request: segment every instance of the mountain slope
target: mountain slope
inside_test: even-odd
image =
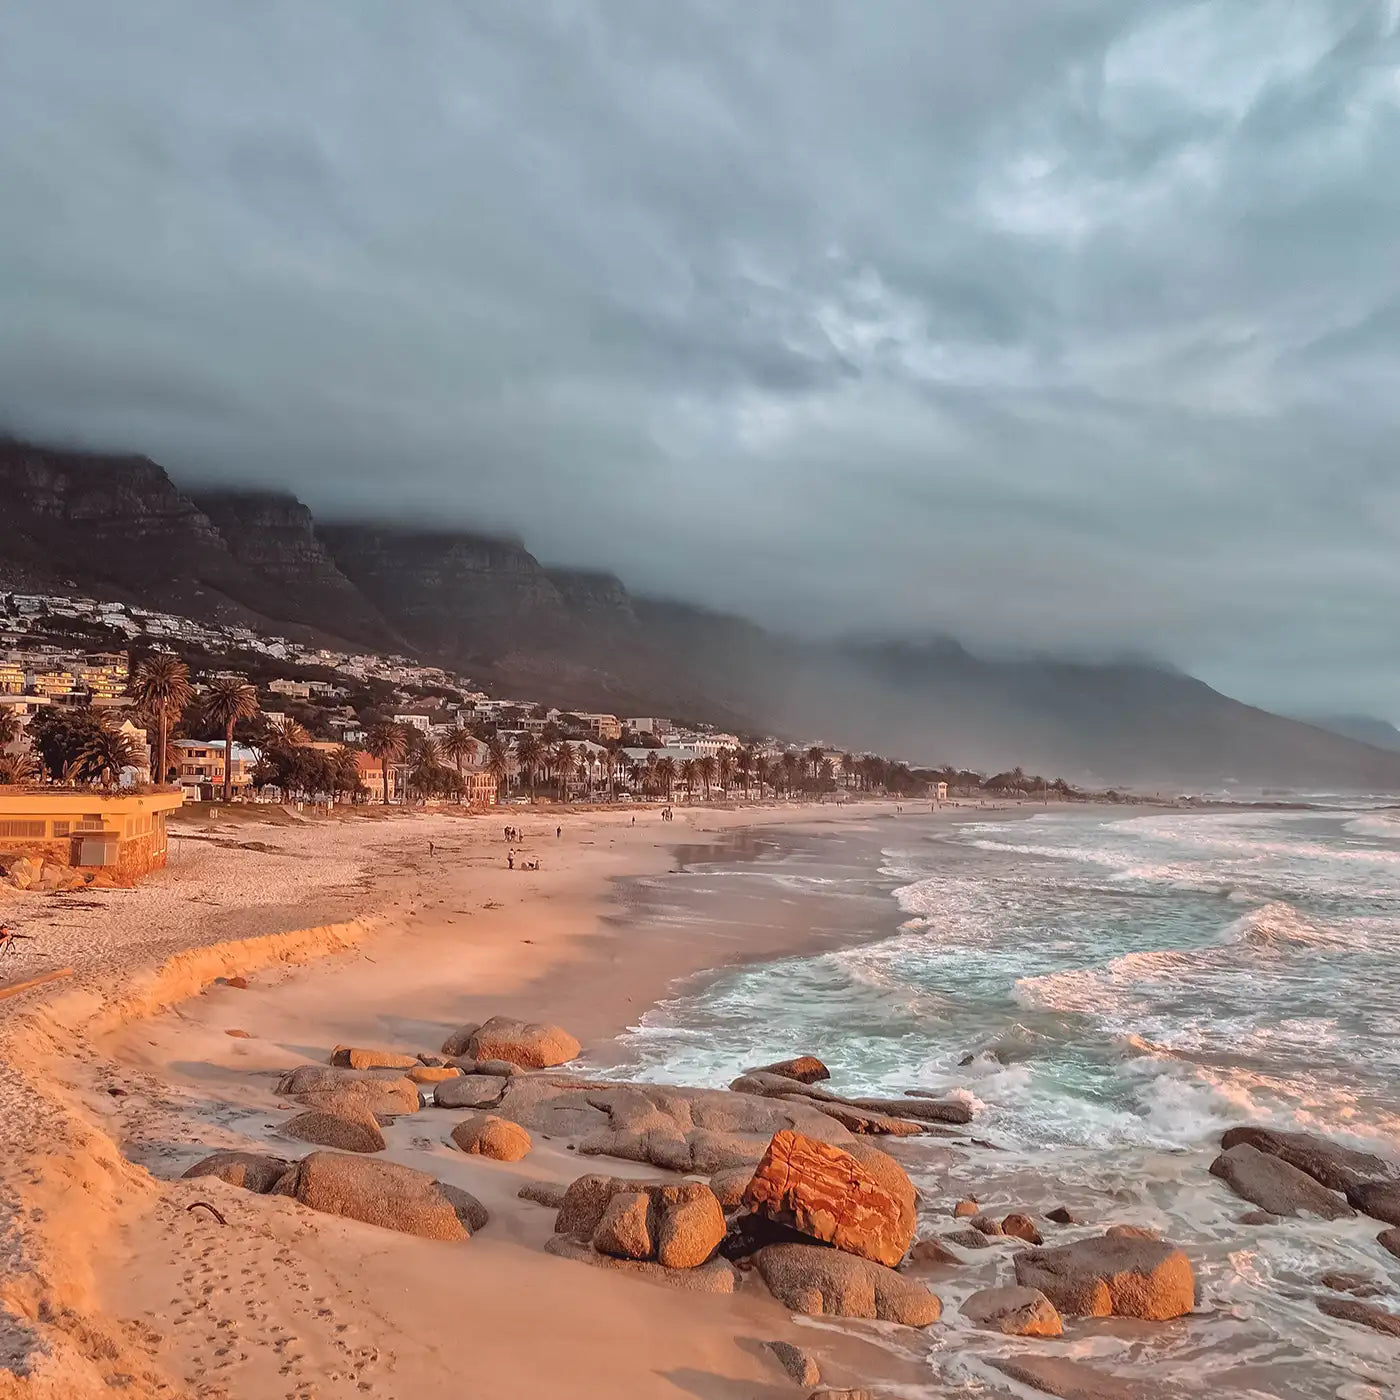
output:
[[[658,714],[896,753],[913,761],[997,769],[1015,766],[1102,785],[1400,790],[1400,754],[1237,703],[1191,677],[1142,663],[1088,664],[1049,659],[988,660],[950,641],[809,643],[679,602],[634,597],[610,574],[543,566],[520,542],[475,533],[348,522],[322,526],[291,496],[237,489],[182,492],[154,461],[0,443],[0,588],[77,593],[136,602],[205,620],[261,627],[315,643],[406,650],[465,672],[499,694],[627,715]]]
[[[1400,729],[1385,721],[1370,716],[1352,715],[1330,716],[1300,716],[1301,721],[1319,728],[1378,748],[1400,752]]]

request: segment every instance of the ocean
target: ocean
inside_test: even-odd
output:
[[[1317,1276],[1328,1269],[1361,1272],[1385,1288],[1380,1305],[1400,1308],[1400,1263],[1375,1243],[1376,1222],[1239,1224],[1248,1206],[1207,1173],[1223,1129],[1244,1122],[1320,1132],[1400,1158],[1400,811],[1381,807],[1279,811],[1024,810],[961,821],[910,815],[707,860],[652,884],[632,917],[675,920],[784,918],[849,928],[844,946],[811,956],[731,968],[653,1009],[619,1042],[617,1073],[683,1084],[723,1084],[747,1066],[803,1051],[822,1057],[841,1091],[931,1090],[965,1096],[974,1105],[978,1149],[920,1139],[897,1150],[925,1197],[923,1231],[931,1232],[963,1193],[1005,1210],[1066,1204],[1092,1222],[1150,1224],[1189,1251],[1201,1285],[1201,1310],[1188,1325],[1085,1326],[1054,1350],[1164,1380],[1199,1371],[1216,1390],[1251,1395],[1363,1397],[1396,1394],[1400,1343],[1316,1312]],[[935,1381],[979,1389],[987,1358],[1028,1345],[955,1326],[956,1297],[1010,1273],[993,1259],[963,1279],[936,1282],[951,1324],[935,1351]]]

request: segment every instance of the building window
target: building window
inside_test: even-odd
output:
[[[52,833],[54,837],[64,837],[69,836],[72,824],[70,819],[55,819],[52,824]]]
[[[46,823],[42,820],[0,820],[0,837],[19,838],[43,838],[46,834]]]

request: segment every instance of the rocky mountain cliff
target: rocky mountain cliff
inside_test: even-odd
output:
[[[410,652],[463,671],[498,693],[619,714],[656,713],[897,753],[916,761],[994,769],[1014,766],[1105,784],[1201,787],[1400,790],[1400,754],[1240,704],[1189,676],[1141,663],[1082,664],[1046,659],[995,660],[972,655],[954,642],[806,644],[688,604],[633,597],[611,574],[545,567],[518,541],[472,533],[350,522],[321,526],[293,496],[240,489],[183,491],[150,459],[73,452],[0,441],[0,588],[76,593],[140,603],[204,620],[251,625],[312,641]]]

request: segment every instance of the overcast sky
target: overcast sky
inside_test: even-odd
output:
[[[1148,652],[1273,707],[1400,712],[1400,0],[789,0],[280,0],[20,0],[0,8],[0,423],[25,434],[149,452],[181,479],[234,478],[289,486],[320,512],[361,512],[514,529],[544,561],[607,566],[638,591],[661,591],[809,630],[949,631],[972,643]]]

